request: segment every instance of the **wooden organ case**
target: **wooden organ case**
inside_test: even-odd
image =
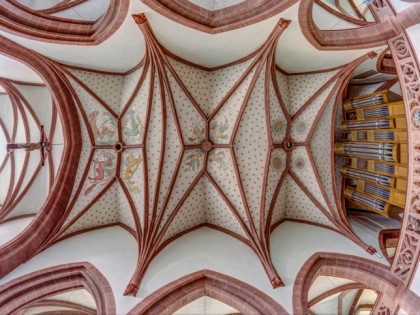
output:
[[[341,169],[341,173],[345,179],[344,198],[349,206],[370,210],[385,217],[395,217],[402,212],[405,204],[407,185],[406,181],[408,168],[407,131],[405,112],[403,102],[400,96],[390,91],[385,90],[349,99],[344,102],[343,107],[344,119],[340,127],[343,135],[342,139],[335,143],[335,154],[346,158],[346,164]]]

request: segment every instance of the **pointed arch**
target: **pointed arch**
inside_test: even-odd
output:
[[[84,288],[91,294],[95,301],[97,308],[97,313],[112,315],[116,314],[116,309],[113,291],[105,277],[92,265],[87,262],[75,263],[60,265],[36,271],[20,277],[0,286],[0,300],[2,303],[0,310],[0,314],[13,314],[35,305],[47,297],[70,290],[80,288]]]
[[[51,65],[50,60],[3,37],[0,37],[2,44],[0,47],[0,54],[18,61],[26,65],[35,71],[45,83],[50,92],[63,126],[63,136],[65,144],[62,154],[62,161],[66,161],[66,163],[61,163],[58,169],[54,184],[42,207],[31,223],[25,230],[12,240],[0,247],[0,277],[2,277],[27,260],[38,250],[47,239],[64,213],[65,209],[70,197],[75,179],[74,171],[78,166],[82,145],[81,131],[78,114],[71,95],[68,89],[63,85],[60,77],[55,68]]]
[[[252,286],[241,281],[223,274],[209,270],[201,270],[185,276],[166,285],[149,296],[128,312],[129,315],[146,314],[171,314],[187,304],[203,296],[209,296],[239,310],[243,314],[271,314],[284,315],[289,314],[283,307],[270,297]]]
[[[2,17],[0,24],[0,29],[9,33],[28,38],[42,41],[75,45],[97,45],[104,41],[117,31],[122,24],[128,12],[129,6],[129,1],[117,0],[111,0],[108,8],[97,21],[88,21],[58,17],[52,14],[84,3],[80,0],[69,3],[61,3],[46,10],[35,10],[22,4],[15,0],[5,0],[0,5],[0,10]]]
[[[420,298],[410,290],[404,288],[402,280],[390,272],[388,267],[368,259],[350,255],[320,252],[315,254],[308,259],[297,274],[293,292],[293,309],[295,314],[308,314],[309,308],[308,292],[311,286],[318,276],[331,276],[355,281],[369,289],[375,290],[380,293],[379,301],[377,307],[384,305],[390,309],[396,310],[399,306],[410,313],[416,313],[420,304]]]

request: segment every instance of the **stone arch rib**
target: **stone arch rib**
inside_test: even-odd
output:
[[[141,302],[127,313],[131,315],[144,314],[171,314],[185,305],[203,296],[208,296],[227,304],[237,309],[244,314],[273,314],[284,315],[288,314],[284,308],[274,300],[265,294],[248,284],[236,279],[214,271],[208,270],[201,270],[185,276],[164,286]]]
[[[129,6],[129,1],[123,0],[111,0],[107,11],[96,21],[87,21],[63,18],[57,17],[50,14],[60,11],[60,6],[48,11],[39,11],[33,10],[25,6],[14,0],[6,0],[1,2],[0,7],[0,13],[2,17],[0,24],[0,29],[13,34],[24,37],[49,42],[70,44],[77,45],[98,45],[112,35],[122,24],[128,12]],[[77,5],[84,2],[79,1],[71,6]],[[68,8],[69,4],[65,4]]]
[[[82,145],[80,125],[77,111],[69,91],[64,85],[59,84],[61,80],[55,69],[49,64],[48,59],[3,37],[1,39],[0,53],[8,57],[18,60],[36,71],[44,81],[52,96],[54,102],[59,107],[57,108],[63,127],[63,133],[65,144],[62,155],[63,159],[67,163],[62,163],[57,172],[56,183],[37,215],[29,226],[19,235],[11,241],[0,247],[0,277],[5,275],[21,264],[35,253],[47,239],[64,213],[67,204],[70,198],[75,178],[74,170],[78,165]]]
[[[0,314],[10,314],[18,312],[30,307],[48,297],[52,295],[73,289],[80,288],[84,288],[91,293],[97,306],[97,310],[98,314],[107,314],[112,315],[116,314],[116,310],[113,292],[107,280],[94,266],[87,262],[81,262],[56,266],[36,271],[13,280],[0,287],[0,300],[2,303],[0,310]]]
[[[379,292],[379,298],[375,306],[380,308],[383,304],[389,309],[394,311],[401,307],[410,313],[414,314],[420,305],[420,298],[415,295],[411,290],[404,288],[402,280],[390,272],[388,267],[379,263],[363,258],[355,256],[335,253],[329,253],[321,252],[315,254],[308,259],[297,274],[293,292],[293,306],[294,314],[308,314],[309,310],[309,306],[308,293],[311,286],[318,276],[331,276],[353,280],[369,289]]]
[[[351,29],[323,30],[319,29],[313,18],[313,10],[314,0],[303,0],[300,4],[298,13],[300,26],[303,33],[307,40],[315,47],[320,50],[342,50],[370,48],[386,44],[386,41],[402,33],[404,28],[407,28],[419,22],[417,18],[409,19],[409,11],[415,11],[420,9],[418,4],[403,14],[396,16],[387,16],[387,18],[377,23]]]

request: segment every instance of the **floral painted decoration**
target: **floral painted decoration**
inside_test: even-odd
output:
[[[123,128],[124,140],[128,143],[132,143],[137,140],[140,143],[142,139],[144,134],[144,125],[141,120],[141,119],[134,110],[130,108],[127,112],[126,115],[123,120]]]
[[[189,139],[188,140],[193,143],[201,143],[205,138],[205,130],[204,126],[200,126],[200,124],[196,123],[195,124],[192,130],[192,136],[187,138]]]
[[[227,150],[214,150],[210,152],[209,157],[209,162],[211,163],[215,163],[219,169],[219,170],[223,170],[223,171],[227,169],[227,166],[225,160],[225,151]]]
[[[140,192],[140,188],[137,183],[133,180],[133,177],[139,166],[143,161],[140,155],[136,155],[132,152],[130,152],[130,153],[126,155],[123,161],[124,165],[124,171],[123,176],[124,180],[128,187],[128,190],[132,193],[136,193]]]
[[[223,122],[216,121],[212,121],[210,125],[210,135],[211,139],[215,142],[217,142],[221,140],[226,140],[228,137],[227,131],[229,127],[229,123],[227,118],[225,117]]]
[[[93,111],[89,113],[89,122],[92,129],[93,136],[95,141],[99,144],[106,145],[112,144],[116,141],[117,131],[117,121],[110,113],[105,111],[100,115],[99,111]]]
[[[98,185],[105,185],[115,172],[116,166],[114,162],[116,158],[115,155],[109,152],[101,152],[93,159],[91,171],[92,175],[87,178],[90,181],[91,185],[86,188],[84,192],[85,196],[89,195]]]
[[[201,167],[202,161],[202,157],[204,156],[204,152],[200,149],[196,150],[194,150],[188,153],[186,157],[185,165],[189,171],[195,171]]]

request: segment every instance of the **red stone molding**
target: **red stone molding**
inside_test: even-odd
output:
[[[74,7],[87,1],[88,0],[73,0],[75,1],[69,0],[62,0],[62,1],[51,7],[46,9],[38,10],[36,11],[43,14],[52,14],[66,10]],[[12,0],[15,1],[17,0]]]
[[[208,151],[204,150],[205,160],[203,167],[186,191],[167,220],[163,221],[171,195],[181,164],[182,157],[186,150],[194,148],[203,148],[202,144],[196,145],[186,145],[183,138],[173,95],[168,77],[167,71],[172,75],[206,124],[205,135],[207,146],[226,149],[232,160],[236,162],[236,155],[233,145],[242,115],[260,73],[265,68],[265,88],[267,92],[271,79],[289,125],[287,133],[290,138],[290,123],[298,117],[324,89],[335,83],[333,91],[328,96],[315,120],[319,120],[324,109],[336,91],[341,91],[342,86],[345,86],[355,67],[373,55],[367,54],[340,68],[336,75],[319,89],[315,95],[308,100],[300,111],[292,117],[287,113],[277,86],[275,60],[275,48],[279,34],[289,25],[289,21],[281,19],[270,36],[260,49],[243,59],[254,58],[247,69],[211,114],[206,116],[191,95],[168,61],[168,56],[174,57],[157,42],[144,14],[133,16],[145,36],[146,49],[141,76],[130,98],[123,108],[121,113],[116,113],[96,94],[67,70],[61,66],[61,79],[71,91],[72,87],[64,75],[70,76],[118,120],[118,140],[124,148],[130,148],[122,142],[122,120],[147,76],[151,77],[146,115],[145,134],[148,134],[153,94],[160,93],[162,106],[164,109],[166,97],[172,109],[177,132],[183,149],[176,161],[176,168],[161,208],[157,208],[157,199],[149,200],[148,178],[144,178],[145,200],[143,205],[136,205],[121,176],[121,158],[118,152],[117,170],[115,176],[90,203],[83,208],[72,220],[65,224],[66,219],[79,196],[90,167],[94,152],[98,149],[112,149],[113,145],[105,146],[95,144],[83,107],[76,93],[72,92],[88,130],[92,147],[90,156],[80,183],[64,215],[43,247],[45,248],[63,239],[94,229],[93,228],[66,235],[67,230],[117,181],[127,198],[135,224],[135,233],[139,249],[138,265],[125,293],[135,295],[142,279],[154,257],[168,244],[180,236],[201,226],[215,228],[236,238],[251,247],[261,261],[273,287],[283,285],[271,261],[270,252],[270,236],[274,222],[270,222],[273,208],[285,176],[289,174],[320,210],[333,223],[333,227],[321,225],[347,237],[366,249],[368,246],[359,240],[328,201],[329,209],[333,215],[329,214],[290,169],[291,152],[287,154],[286,170],[276,189],[274,197],[266,202],[271,203],[269,213],[265,213],[265,200],[266,188],[261,192],[260,223],[257,227],[249,207],[237,163],[234,163],[235,180],[239,188],[244,209],[240,209],[236,209],[224,192],[218,185],[207,168]],[[163,241],[166,232],[197,182],[204,176],[221,196],[244,231],[246,238],[222,228],[204,224],[177,233],[168,239]],[[243,101],[233,134],[228,144],[214,144],[209,141],[209,124],[240,84],[253,72],[248,92]],[[166,137],[164,129],[162,134],[157,183],[155,196],[159,194],[161,184],[159,179],[162,175]],[[312,129],[305,142],[293,144],[297,146],[306,146],[310,158],[309,144],[313,133]],[[269,137],[269,150],[276,148],[285,148],[285,143],[276,143]],[[146,139],[136,146],[146,157]],[[265,105],[267,116],[267,130],[270,130],[270,114],[266,98]],[[264,186],[267,186],[269,159],[265,164]],[[147,159],[143,160],[144,173],[148,174]],[[160,79],[155,87],[154,79],[156,75]],[[241,210],[245,212],[245,219],[239,214]],[[316,175],[320,186],[320,176]],[[148,211],[139,211],[140,208]]]
[[[393,260],[393,258],[389,257],[388,253],[386,249],[386,243],[388,239],[399,239],[401,230],[399,229],[384,229],[379,232],[378,238],[378,242],[382,253],[385,258],[387,259],[390,264],[392,264]]]
[[[420,220],[419,200],[420,192],[419,187],[415,184],[418,180],[419,175],[414,171],[418,166],[418,162],[416,158],[418,154],[418,147],[420,140],[420,130],[414,116],[420,110],[420,93],[419,89],[420,81],[420,67],[414,51],[406,34],[404,33],[399,36],[390,40],[389,45],[395,61],[400,81],[407,116],[407,120],[409,156],[409,169],[407,179],[408,184],[406,202],[405,213],[401,230],[400,240],[391,270],[402,278],[405,282],[407,286],[410,284],[420,260],[420,235],[414,231],[410,224],[416,220]]]
[[[97,315],[97,310],[92,308],[87,307],[76,303],[63,300],[48,299],[42,301],[31,304],[31,308],[36,307],[54,307],[58,309],[54,311],[48,311],[53,315],[66,315],[62,313],[67,311],[69,315],[75,315],[76,312],[79,315]],[[72,310],[61,310],[61,308],[68,308]],[[43,312],[44,315],[49,312]]]
[[[376,67],[378,72],[388,74],[395,74],[397,73],[395,63],[390,52],[389,48],[386,48],[378,57]]]
[[[420,306],[420,297],[416,296],[413,292],[405,288],[403,281],[394,274],[390,272],[386,266],[360,257],[334,253],[316,253],[307,260],[296,277],[293,294],[293,302],[294,314],[308,314],[308,292],[312,284],[318,276],[329,276],[342,278],[351,280],[363,285],[365,287],[376,291],[380,293],[385,297],[388,304],[387,306],[394,311],[401,307],[410,314],[416,314]]]
[[[226,275],[209,270],[202,270],[188,275],[166,285],[149,296],[127,313],[131,315],[148,314],[171,314],[191,302],[201,297],[206,296],[216,299],[236,309],[242,314],[269,314],[284,315],[288,314],[286,310],[274,300],[257,289],[248,284]]]
[[[222,197],[243,229],[251,247],[260,259],[273,287],[284,285],[272,264],[267,244],[260,239],[247,202],[237,166],[234,162],[235,173],[248,223],[244,220],[218,185],[206,167],[202,168],[184,194],[167,220],[163,221],[179,169],[182,156],[187,149],[202,148],[202,145],[185,145],[183,138],[173,95],[165,68],[170,72],[205,122],[205,141],[209,143],[212,148],[223,148],[230,152],[233,161],[236,161],[233,145],[236,132],[239,126],[239,122],[257,79],[267,59],[274,60],[274,48],[280,35],[291,21],[281,19],[265,43],[255,54],[255,59],[247,70],[224,99],[219,104],[213,112],[207,117],[183,84],[168,60],[163,49],[156,39],[144,14],[132,16],[145,36],[146,48],[145,64],[150,65],[152,78],[156,75],[163,81],[157,88],[151,85],[151,89],[158,88],[161,95],[161,102],[165,101],[165,90],[167,91],[168,99],[173,112],[177,131],[183,150],[178,158],[177,166],[170,184],[169,189],[161,210],[157,209],[157,199],[155,198],[152,205],[148,205],[149,197],[147,188],[145,192],[147,204],[143,205],[145,209],[153,208],[148,216],[146,211],[144,221],[145,229],[138,228],[139,249],[139,255],[137,267],[124,295],[136,295],[138,286],[145,274],[150,263],[162,247],[163,237],[186,199],[195,186],[202,177],[206,177]],[[209,124],[229,97],[240,84],[251,72],[255,66],[256,70],[251,81],[249,89],[242,104],[238,118],[235,124],[233,134],[228,144],[214,144],[209,142],[210,136]],[[158,172],[158,179],[162,174],[162,166],[166,138],[165,129],[162,134],[160,160]],[[207,166],[209,152],[204,149],[204,165]],[[147,117],[149,117],[151,110],[152,99],[149,97],[148,104]],[[147,134],[150,120],[146,118],[145,134]],[[160,187],[159,179],[155,195],[158,195]],[[143,165],[147,171],[146,161]],[[143,151],[146,145],[142,145]],[[238,237],[241,241],[243,237]]]
[[[31,256],[42,244],[47,238],[63,214],[71,194],[75,177],[74,171],[77,167],[81,150],[81,135],[78,115],[71,96],[69,92],[62,83],[55,70],[48,62],[46,58],[15,43],[5,38],[1,38],[0,53],[10,58],[16,59],[36,71],[46,84],[52,96],[54,103],[58,105],[58,112],[62,121],[63,135],[65,143],[62,154],[62,160],[67,162],[61,164],[57,172],[56,182],[42,207],[30,225],[20,234],[16,238],[0,247],[0,277],[2,277],[18,266]]]
[[[84,288],[91,294],[95,301],[97,308],[97,314],[107,314],[111,315],[116,314],[116,310],[113,292],[107,280],[94,266],[87,262],[60,265],[37,271],[18,278],[0,286],[0,302],[1,300],[0,311],[1,314],[13,314],[34,306],[38,304],[48,297],[74,289]]]
[[[352,23],[361,26],[367,26],[375,24],[374,22],[367,22],[366,20],[362,19],[357,19],[351,15],[344,11],[345,12],[337,12],[339,11],[333,9],[330,5],[327,5],[324,1],[320,0],[314,0],[314,2],[325,10],[332,14],[336,15],[337,17],[350,23]],[[339,1],[336,0],[336,5],[338,9],[342,9],[343,8],[339,5]],[[350,0],[349,2],[353,4],[355,4]],[[360,12],[358,10],[356,11],[355,9],[355,12]]]
[[[388,40],[388,45],[391,51],[393,59],[395,63],[399,79],[407,117],[407,126],[409,162],[408,167],[406,204],[399,242],[395,256],[391,267],[391,271],[402,279],[405,287],[409,287],[414,276],[418,265],[420,261],[420,234],[412,228],[420,219],[420,187],[416,184],[419,180],[418,167],[419,165],[418,158],[420,139],[420,128],[419,121],[416,117],[420,111],[420,65],[417,56],[405,31],[400,34]],[[385,20],[391,15],[395,13],[388,1],[374,1],[374,6],[377,18],[381,21]],[[397,14],[397,18],[404,20],[411,17],[412,21],[416,21],[420,16],[420,2]],[[411,23],[403,23],[400,25],[404,28],[410,27]]]
[[[374,91],[376,92],[386,90],[388,90],[392,88],[395,84],[399,84],[399,81],[398,76],[397,78],[390,80],[386,81]]]
[[[210,11],[194,4],[186,0],[140,0],[155,11],[176,22],[197,30],[211,34],[215,34],[247,26],[264,20],[282,12],[297,2],[297,0],[286,1],[284,0],[248,0],[232,6],[218,10]]]
[[[390,39],[401,34],[402,30],[420,22],[420,3],[414,5],[410,7],[396,16],[391,16],[387,15],[387,18],[373,25],[349,29],[329,30],[320,30],[313,19],[313,5],[315,0],[302,0],[299,9],[299,22],[303,33],[307,40],[315,47],[320,50],[332,50],[355,49],[371,48],[386,44],[386,40]]]
[[[96,21],[88,22],[81,20],[68,19],[57,17],[33,10],[25,6],[14,0],[5,0],[0,3],[0,29],[12,34],[42,41],[79,45],[97,45],[111,36],[122,24],[127,15],[129,5],[129,1],[123,0],[111,0],[110,4],[106,12]]]

